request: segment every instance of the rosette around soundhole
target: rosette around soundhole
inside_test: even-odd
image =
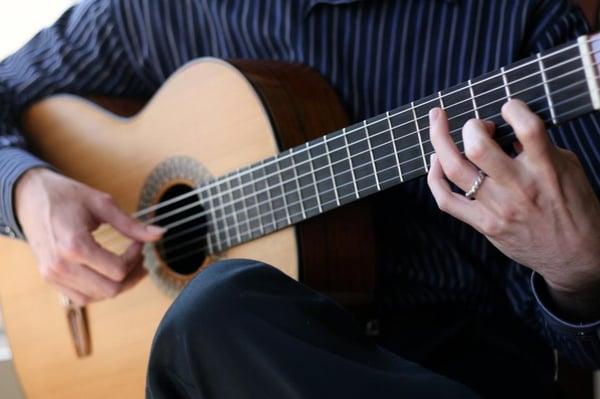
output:
[[[210,258],[208,236],[211,226],[208,204],[203,196],[201,187],[209,182],[212,176],[202,164],[189,157],[177,156],[161,162],[151,173],[143,186],[138,209],[146,213],[139,218],[144,221],[164,227],[168,229],[161,240],[154,244],[148,244],[144,247],[145,265],[152,279],[162,291],[171,296],[176,296],[201,268],[208,263]]]

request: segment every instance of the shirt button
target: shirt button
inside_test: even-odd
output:
[[[16,236],[16,235],[12,230],[10,227],[7,226],[3,228],[5,229],[3,230],[6,235],[11,238],[15,238]]]

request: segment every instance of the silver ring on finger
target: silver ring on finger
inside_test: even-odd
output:
[[[476,194],[480,188],[486,176],[485,173],[480,170],[479,169],[478,174],[471,187],[465,194],[465,196],[469,199],[473,200],[474,199]]]

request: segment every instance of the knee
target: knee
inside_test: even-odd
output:
[[[157,340],[164,336],[184,336],[190,334],[201,335],[208,339],[211,332],[218,333],[226,323],[230,329],[238,318],[235,316],[244,312],[244,307],[246,303],[242,298],[247,292],[259,289],[259,284],[265,274],[280,273],[277,269],[258,261],[239,259],[218,262],[210,266],[195,277],[180,294],[168,310],[160,324],[157,333]]]

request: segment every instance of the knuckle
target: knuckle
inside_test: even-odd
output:
[[[115,203],[114,199],[113,198],[110,194],[106,193],[100,193],[97,198],[99,205],[105,207],[112,207]]]
[[[120,292],[120,287],[116,284],[112,284],[108,286],[107,286],[104,291],[104,296],[107,298],[113,298],[117,296]]]
[[[522,196],[527,202],[531,201],[535,202],[539,194],[538,183],[535,179],[526,179],[520,186],[520,191]]]
[[[459,179],[460,179],[463,173],[463,166],[460,162],[456,161],[452,161],[447,164],[447,166],[445,172],[446,176],[451,180],[455,182]]]
[[[119,265],[119,268],[116,269],[113,274],[114,278],[119,282],[123,282],[126,279],[127,275],[125,268],[123,265]]]
[[[450,196],[446,193],[445,193],[438,195],[436,198],[436,202],[439,209],[443,212],[448,213],[450,208]]]
[[[498,224],[502,225],[497,227],[503,227],[510,223],[511,223],[519,219],[519,211],[513,205],[507,205],[500,208],[499,213]]]
[[[62,243],[62,250],[65,255],[69,257],[75,257],[83,254],[85,250],[85,246],[82,239],[77,235],[73,234],[66,237]]]
[[[474,161],[482,160],[484,158],[486,151],[486,147],[483,141],[479,138],[474,138],[465,144],[465,155],[470,159]]]
[[[42,265],[40,269],[42,277],[45,281],[52,282],[59,280],[63,276],[67,273],[68,269],[66,265],[62,260],[56,259],[57,260],[52,260]]]
[[[133,232],[138,226],[136,222],[135,222],[131,219],[127,217],[128,218],[123,218],[122,224],[122,228],[126,230],[126,231]]]
[[[427,176],[428,187],[433,188],[432,185],[433,185],[435,180],[432,173],[428,173]]]
[[[499,218],[487,217],[482,220],[481,225],[481,230],[483,234],[489,237],[494,238],[500,236],[504,232],[505,228],[505,222]]]
[[[53,268],[49,265],[42,265],[40,269],[40,272],[42,277],[44,281],[48,282],[52,282],[56,279],[56,275]]]
[[[575,165],[580,165],[580,161],[578,156],[572,151],[564,149],[559,149],[559,150],[562,155],[567,161],[568,162]]]
[[[463,128],[463,132],[467,130],[478,129],[482,127],[482,122],[479,120],[474,118],[470,118],[465,124]]]
[[[57,276],[63,276],[69,273],[69,269],[66,262],[55,262],[51,267],[50,269],[56,277]]]
[[[544,132],[544,125],[542,121],[538,118],[534,116],[530,116],[525,118],[521,123],[522,136],[526,138],[531,138],[539,136]]]

